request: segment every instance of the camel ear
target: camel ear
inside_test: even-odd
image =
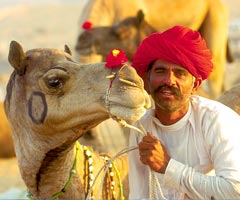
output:
[[[117,25],[112,27],[113,32],[117,35],[120,40],[129,39],[133,33],[129,27],[131,26],[136,28],[134,29],[140,29],[142,25],[144,22],[144,14],[142,10],[140,10],[142,9],[138,10],[136,17],[134,17],[137,23],[131,22],[131,20],[133,21],[134,19],[130,19],[130,21],[129,23],[129,19],[126,19],[121,22]]]
[[[11,41],[10,46],[9,52],[8,59],[9,62],[16,71],[19,76],[24,75],[26,66],[24,64],[25,58],[26,60],[26,55],[23,50],[22,46],[17,42],[15,41]]]
[[[144,17],[145,17],[143,12],[144,11],[140,10],[137,12],[137,16],[136,17],[139,25],[144,21]]]
[[[67,46],[69,45],[65,45],[64,47],[64,51],[70,55],[72,55],[72,53],[69,47]]]

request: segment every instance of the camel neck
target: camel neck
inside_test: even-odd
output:
[[[77,159],[79,154],[80,148],[80,146],[78,142],[75,143],[75,148],[76,150],[74,162],[72,166],[71,171],[70,171],[68,179],[63,188],[58,192],[53,195],[52,195],[51,199],[58,199],[59,196],[65,193],[70,185],[72,180],[76,173],[76,167]],[[27,194],[29,199],[31,200],[35,200],[35,199],[30,192]],[[52,151],[51,153],[53,153]]]
[[[71,192],[71,185],[72,179],[69,183],[69,177],[73,175],[72,173],[73,166],[76,161],[76,156],[77,152],[74,143],[66,147],[61,146],[61,147],[51,150],[45,154],[45,156],[41,155],[39,158],[37,154],[32,158],[32,162],[30,162],[26,165],[25,163],[20,164],[20,169],[23,176],[22,176],[29,190],[29,193],[37,199],[44,197],[48,198],[52,197],[60,192],[62,195],[62,191],[66,194]],[[68,188],[65,192],[64,187],[68,184]],[[52,184],[56,182],[58,184]],[[39,160],[41,156],[41,161]]]

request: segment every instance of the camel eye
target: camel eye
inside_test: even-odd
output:
[[[63,86],[63,80],[60,79],[56,77],[54,78],[52,78],[48,80],[48,84],[49,88],[57,88],[55,89],[59,88],[62,88]]]
[[[52,68],[45,73],[39,83],[42,90],[49,94],[54,95],[59,95],[64,93],[67,83],[69,83],[68,81],[70,78],[69,72],[63,68],[58,66],[53,68]]]

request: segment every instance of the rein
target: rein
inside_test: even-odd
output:
[[[108,88],[107,89],[105,97],[105,105],[107,109],[108,113],[110,117],[111,118],[115,119],[116,117],[111,114],[110,109],[110,101],[109,101],[111,90],[113,85],[113,81],[117,78],[118,74],[126,65],[123,65],[119,70],[118,72],[115,72],[112,70],[110,75],[106,76],[107,79],[110,79],[110,83]]]

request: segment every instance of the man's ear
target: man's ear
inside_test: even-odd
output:
[[[202,78],[195,78],[195,80],[193,84],[192,94],[193,93],[195,93],[198,89],[202,83]]]

